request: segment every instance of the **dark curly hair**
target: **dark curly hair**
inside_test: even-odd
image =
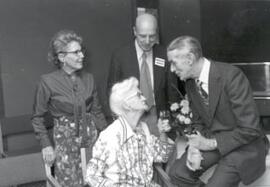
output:
[[[74,31],[70,30],[61,30],[54,35],[50,42],[48,55],[48,59],[49,61],[54,63],[58,68],[61,68],[62,64],[61,60],[60,62],[58,56],[59,52],[64,51],[65,51],[65,49],[70,42],[75,41],[79,43],[81,46],[82,42],[82,37],[76,34]]]

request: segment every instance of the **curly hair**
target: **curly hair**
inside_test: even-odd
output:
[[[125,102],[125,98],[127,98],[131,93],[134,89],[138,88],[139,83],[137,79],[135,77],[131,77],[129,78],[124,80],[113,85],[113,87],[112,87],[109,100],[111,111],[118,116],[123,114],[125,112],[123,108],[123,103]]]
[[[48,61],[52,62],[59,68],[61,68],[63,62],[59,61],[58,54],[62,51],[64,51],[67,46],[70,42],[75,41],[79,43],[81,46],[82,42],[82,37],[75,33],[74,31],[70,30],[61,30],[54,35],[50,42],[49,47],[48,57]]]

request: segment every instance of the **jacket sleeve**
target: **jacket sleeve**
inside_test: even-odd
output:
[[[51,94],[49,88],[44,79],[45,78],[41,78],[41,79],[36,90],[36,91],[33,108],[33,113],[31,122],[34,129],[34,131],[38,140],[39,140],[42,147],[43,148],[49,146],[53,145],[52,144],[50,141],[48,134],[48,132],[44,123],[45,119],[44,118],[46,114],[48,111],[48,104],[50,97]]]
[[[228,75],[226,80],[224,89],[227,96],[228,101],[230,105],[230,109],[235,119],[235,124],[231,124],[234,128],[232,130],[220,131],[214,134],[217,141],[219,152],[224,155],[244,145],[249,143],[258,137],[262,135],[262,131],[261,126],[259,122],[259,116],[255,102],[252,95],[252,91],[250,87],[248,79],[245,76],[238,68],[233,68],[232,72]],[[216,123],[223,123],[216,120],[213,125]]]
[[[108,96],[110,95],[110,91],[114,83],[118,82],[121,78],[120,64],[119,57],[118,53],[116,52],[112,55],[111,59],[109,71],[107,88],[107,92]]]
[[[111,59],[109,71],[107,82],[106,93],[107,98],[105,102],[106,102],[106,104],[108,111],[106,111],[106,117],[108,120],[108,122],[112,122],[114,117],[113,118],[113,113],[111,112],[110,107],[109,99],[111,91],[112,86],[121,79],[121,72],[120,65],[119,56],[116,52],[112,55]]]
[[[178,79],[176,75],[170,71],[170,66],[168,66],[167,73],[166,78],[167,76],[167,87],[166,85],[168,101],[170,103],[178,102],[182,99],[180,98],[184,98],[184,94],[183,93],[184,91],[182,85],[183,83],[178,81]]]
[[[91,114],[93,114],[94,119],[96,126],[96,128],[100,131],[101,131],[107,127],[107,122],[103,113],[102,108],[99,101],[98,96],[98,95],[95,83],[92,77],[93,89],[92,95],[93,97],[93,104],[91,108]]]

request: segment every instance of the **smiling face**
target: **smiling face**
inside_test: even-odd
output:
[[[171,72],[174,72],[180,79],[185,81],[186,80],[190,78],[193,78],[193,64],[192,60],[186,51],[175,49],[176,50],[168,51],[167,56],[168,54],[168,59],[171,63]]]
[[[59,59],[63,64],[62,68],[66,71],[71,73],[78,70],[82,69],[83,65],[84,55],[80,43],[76,41],[71,41],[67,46],[63,52],[62,50],[59,54]]]
[[[135,111],[142,112],[142,113],[148,109],[148,106],[146,102],[146,99],[138,88],[135,88],[131,91],[129,91],[133,94],[130,95],[125,99],[128,104],[131,108],[131,109]]]

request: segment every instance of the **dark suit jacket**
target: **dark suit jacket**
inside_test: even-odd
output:
[[[168,109],[169,105],[169,101],[175,102],[179,99],[179,95],[174,87],[173,89],[172,84],[177,88],[177,79],[175,75],[170,72],[170,71],[165,48],[159,45],[155,45],[153,48],[153,66],[154,86],[154,90],[156,106],[158,112],[161,110]],[[110,70],[108,80],[108,93],[113,84],[119,81],[123,80],[132,76],[140,80],[140,76],[139,65],[138,61],[135,46],[134,42],[116,51],[112,56]],[[160,58],[165,60],[165,67],[162,67],[155,65],[155,58]]]
[[[220,154],[230,160],[236,167],[244,184],[250,183],[260,176],[265,170],[265,166],[266,146],[265,137],[259,121],[259,116],[249,83],[248,79],[245,76],[238,68],[229,64],[214,62],[212,62],[210,67],[209,82],[209,106],[208,111],[203,103],[196,89],[195,81],[192,79],[186,81],[186,90],[191,102],[191,107],[193,111],[195,121],[202,121],[202,127],[211,132],[212,135],[216,138]]]

